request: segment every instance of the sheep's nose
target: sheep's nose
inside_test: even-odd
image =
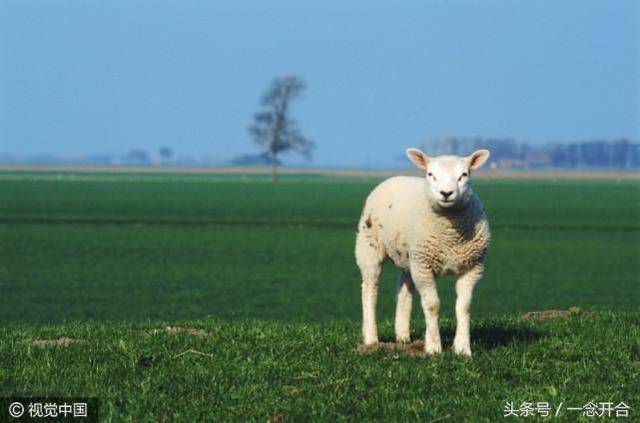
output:
[[[443,196],[445,200],[448,199],[449,196],[453,194],[453,191],[440,191],[440,194]]]

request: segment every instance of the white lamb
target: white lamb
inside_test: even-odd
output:
[[[425,350],[427,354],[439,354],[442,350],[438,324],[438,316],[440,303],[436,288],[436,278],[448,274],[457,274],[456,290],[457,294],[456,307],[457,325],[453,348],[456,353],[471,356],[470,341],[470,308],[473,288],[482,277],[485,257],[490,241],[489,227],[482,204],[471,188],[471,172],[484,164],[489,157],[489,150],[479,150],[467,157],[445,156],[431,158],[414,148],[406,150],[409,160],[426,172],[426,178],[397,176],[386,180],[376,187],[367,198],[358,226],[355,253],[362,277],[363,335],[365,345],[377,344],[378,340],[375,312],[380,273],[383,261],[387,258],[403,270],[398,283],[395,334],[398,342],[407,342],[410,338],[410,319],[413,289],[418,289],[426,321]]]

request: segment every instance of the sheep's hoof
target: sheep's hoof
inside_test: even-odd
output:
[[[370,346],[377,345],[379,342],[377,338],[373,339],[365,339],[363,342],[364,345],[366,346]]]
[[[397,336],[396,337],[396,342],[399,343],[410,343],[411,340],[409,335],[399,335]]]
[[[453,349],[456,354],[464,356],[470,358],[472,355],[470,348],[468,345],[464,346],[459,346],[454,343],[453,348]]]
[[[425,353],[428,355],[432,356],[439,355],[441,352],[442,354],[442,349],[441,345],[426,345],[425,348]]]

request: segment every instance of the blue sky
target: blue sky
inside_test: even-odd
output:
[[[305,134],[318,144],[312,164],[339,166],[392,166],[405,148],[442,136],[509,136],[536,143],[554,140],[625,137],[637,139],[640,134],[640,2],[619,0],[537,1],[292,1],[38,0],[3,0],[0,4],[0,151],[19,155],[47,153],[70,157],[92,153],[123,154],[135,147],[155,151],[161,145],[172,146],[177,155],[206,156],[223,159],[255,151],[246,129],[264,91],[275,76],[294,73],[307,81],[308,89],[293,111]],[[292,156],[288,163],[305,162]]]

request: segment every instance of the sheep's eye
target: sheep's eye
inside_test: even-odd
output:
[[[436,179],[431,172],[428,172],[427,174],[428,176],[433,178],[435,182]]]
[[[463,180],[461,179],[468,176],[468,173],[464,172],[458,179],[458,181]]]

